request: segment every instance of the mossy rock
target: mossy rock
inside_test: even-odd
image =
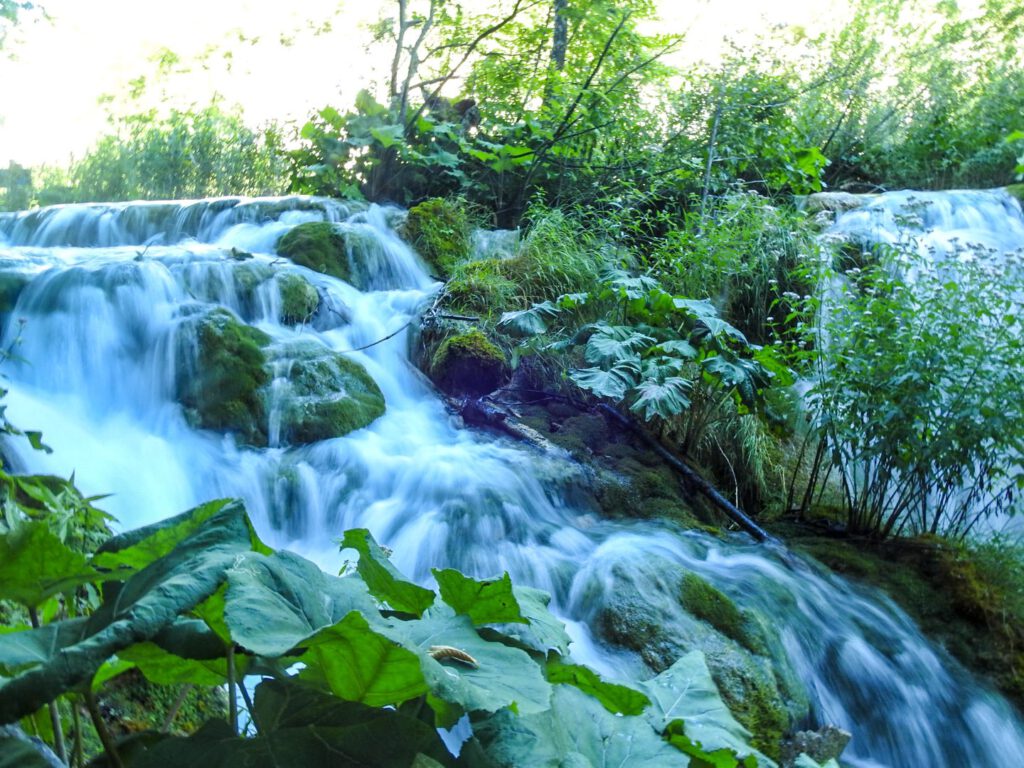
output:
[[[270,381],[263,349],[270,341],[270,337],[261,331],[240,322],[228,310],[216,309],[184,323],[179,350],[180,365],[177,386],[178,400],[185,406],[188,419],[195,426],[206,429],[236,432],[243,442],[258,446],[266,446],[265,413],[260,389]]]
[[[320,304],[320,297],[318,291],[309,281],[299,274],[283,274],[278,279],[277,283],[281,301],[281,321],[291,326],[308,322],[316,312]]]
[[[705,619],[690,612],[681,605],[680,593],[700,593],[699,601],[691,594],[692,603],[701,602],[704,613],[731,629],[728,621],[720,620],[723,615],[742,626],[745,620],[737,607],[715,588],[702,579],[700,585],[691,579],[687,584],[688,574],[666,560],[652,557],[639,562],[614,565],[609,574],[614,584],[604,592],[606,601],[597,611],[595,626],[599,634],[616,645],[636,652],[654,673],[663,671],[683,655],[693,650],[701,650],[724,701],[738,721],[753,733],[752,745],[774,759],[780,755],[782,738],[792,725],[807,716],[809,704],[793,673],[783,668],[787,663],[784,655],[772,658],[753,652]]]
[[[493,257],[459,264],[452,270],[450,279],[445,287],[445,304],[459,313],[495,316],[513,307],[515,298],[519,291],[518,285],[504,274],[504,263]]]
[[[761,654],[765,653],[765,645],[756,630],[756,626],[735,604],[730,598],[697,574],[691,572],[684,574],[680,584],[680,603],[692,615],[706,622],[723,635],[737,642],[752,652]]]
[[[360,364],[346,357],[314,344],[295,345],[278,352],[274,367],[278,376],[286,379],[287,383],[280,391],[275,390],[274,396],[280,403],[280,443],[302,445],[342,436],[370,424],[385,413],[385,401],[379,387]]]
[[[276,248],[278,254],[289,259],[296,264],[346,281],[350,278],[350,268],[345,237],[331,222],[307,222],[296,226],[278,240]]]
[[[487,338],[483,332],[475,328],[469,331],[451,336],[443,341],[432,358],[430,368],[431,378],[443,392],[455,396],[465,395],[480,396],[491,392],[508,382],[509,367],[503,352]]]
[[[455,264],[469,257],[471,246],[471,226],[464,204],[459,201],[439,198],[431,198],[411,208],[400,233],[426,261],[439,276],[448,276]]]
[[[1024,205],[1024,182],[1019,184],[1014,184],[1010,185],[1005,188],[1008,193],[1019,201]]]

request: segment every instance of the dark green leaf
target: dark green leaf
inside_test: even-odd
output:
[[[435,595],[432,591],[407,581],[397,569],[393,566],[367,529],[353,529],[345,532],[341,547],[354,549],[359,553],[358,570],[371,594],[395,610],[420,615],[433,603]]]
[[[595,699],[572,686],[560,685],[554,687],[550,712],[517,715],[507,710],[474,724],[474,734],[482,749],[482,756],[469,763],[469,768],[492,766],[499,768],[518,768],[522,766],[562,766],[576,768],[599,766],[616,766],[620,768],[680,768],[686,764],[677,751],[664,741],[645,718],[616,716],[610,713]],[[480,755],[480,751],[468,750],[469,756]]]
[[[629,687],[603,681],[597,673],[587,667],[563,663],[560,658],[549,660],[547,667],[547,678],[553,684],[565,684],[572,685],[596,699],[612,714],[639,715],[651,702],[646,695]]]
[[[374,632],[361,614],[352,612],[336,625],[322,629],[304,644],[309,650],[300,659],[307,665],[300,675],[303,679],[315,680],[325,685],[337,696],[349,701],[361,702],[371,706],[395,705],[427,693],[427,686],[418,656],[390,639]]]
[[[38,709],[44,704],[84,681],[90,680],[103,663],[120,650],[155,637],[175,620],[214,592],[226,577],[226,571],[238,557],[251,550],[251,528],[243,507],[237,501],[206,520],[204,527],[182,542],[171,552],[135,574],[117,590],[111,590],[107,599],[88,619],[82,640],[59,650],[51,660],[19,674],[0,688],[0,723],[11,722]]]
[[[225,618],[232,640],[258,655],[274,657],[283,655],[319,630],[337,622],[354,610],[370,617],[378,615],[377,606],[360,579],[329,576],[312,563],[292,553],[279,552],[268,557],[252,555],[240,560],[228,571],[228,586],[225,602]]]
[[[477,625],[510,622],[527,623],[520,610],[508,572],[499,578],[479,581],[465,575],[454,569],[439,570],[434,568],[433,573],[437,581],[442,599],[458,613],[466,615]]]
[[[14,601],[26,606],[35,607],[53,595],[73,589],[82,584],[99,581],[104,577],[92,568],[85,556],[68,548],[42,521],[23,521],[13,529],[0,534],[0,598]]]

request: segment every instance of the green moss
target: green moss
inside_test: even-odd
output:
[[[782,739],[790,727],[791,718],[780,693],[768,659],[739,652],[735,644],[725,643],[717,648],[712,646],[704,649],[709,669],[725,704],[736,719],[751,732],[751,745],[774,759],[779,759]]]
[[[276,248],[278,254],[288,258],[298,265],[348,281],[350,277],[350,270],[345,237],[331,222],[307,222],[293,228],[278,240]]]
[[[471,226],[463,201],[434,198],[425,201],[411,208],[401,231],[405,238],[440,277],[448,276],[455,265],[469,256],[471,244],[470,240]]]
[[[680,584],[680,601],[684,608],[693,615],[705,621],[724,635],[738,641],[743,634],[744,619],[738,608],[728,597],[695,573],[689,572],[684,575]]]
[[[1023,203],[1024,203],[1024,182],[1019,184],[1013,184],[1006,187],[1006,191],[1012,196]]]
[[[260,389],[270,378],[264,367],[266,359],[263,349],[271,338],[261,331],[241,323],[228,310],[216,309],[191,322],[192,333],[182,335],[195,341],[196,358],[179,367],[178,398],[192,423],[201,428],[234,432],[247,444],[266,446],[265,417]],[[185,352],[192,352],[186,343]]]
[[[481,330],[476,328],[451,336],[441,343],[431,360],[430,369],[431,377],[440,389],[450,395],[468,395],[479,396],[494,391],[506,381],[508,374],[508,365],[504,354]]]
[[[288,382],[287,391],[278,395],[282,399],[280,437],[283,443],[299,445],[342,436],[354,430],[366,426],[385,413],[385,402],[381,390],[361,365],[343,356],[324,349],[310,347],[291,348],[286,354],[291,355],[278,364],[279,375],[286,377]]]
[[[310,320],[317,310],[320,303],[320,298],[316,289],[310,282],[300,275],[296,274],[284,274],[279,277],[278,284],[281,300],[281,321],[286,324],[293,325],[304,323]]]
[[[517,284],[502,273],[503,265],[499,260],[491,258],[468,262],[456,265],[451,271],[451,277],[445,287],[445,303],[458,313],[486,316],[497,316],[511,307],[519,290]]]

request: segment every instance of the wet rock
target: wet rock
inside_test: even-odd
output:
[[[430,364],[430,376],[437,386],[445,393],[452,396],[480,396],[496,390],[508,381],[509,369],[504,353],[477,328],[450,336],[443,341],[434,354]]]
[[[279,239],[276,246],[278,254],[289,259],[296,264],[324,274],[348,281],[351,273],[345,236],[334,224],[327,222],[306,222],[293,228]]]
[[[196,427],[235,434],[240,443],[261,447],[269,444],[300,445],[337,437],[368,425],[386,411],[383,396],[376,384],[361,365],[313,341],[274,347],[268,335],[243,323],[225,309],[216,309],[185,320],[179,333],[178,356],[177,398],[185,408],[186,417]]]
[[[379,387],[359,363],[314,343],[287,346],[274,352],[272,365],[276,379],[269,391],[269,405],[279,417],[278,440],[282,444],[301,445],[342,436],[369,424],[385,413],[385,402]]]
[[[263,348],[270,342],[270,337],[257,329],[242,323],[226,309],[216,309],[185,321],[179,332],[177,398],[186,409],[186,416],[193,425],[202,428],[236,433],[242,442],[259,446],[266,445],[265,414],[261,389],[270,379]]]
[[[1008,193],[1019,201],[1024,205],[1024,183],[1010,185],[1005,188]]]
[[[808,709],[806,694],[798,688],[795,675],[781,667],[787,664],[784,653],[764,655],[750,651],[746,644],[765,649],[770,645],[760,635],[760,627],[753,618],[745,615],[729,598],[699,577],[670,562],[657,558],[649,558],[642,563],[620,564],[612,567],[604,604],[598,609],[595,624],[600,635],[613,644],[636,652],[653,673],[662,671],[692,649],[702,651],[720,693],[732,713],[753,735],[752,745],[771,757],[778,757],[783,736],[795,722],[806,716]],[[683,601],[687,601],[697,609],[687,609]]]
[[[838,760],[841,754],[849,743],[852,737],[849,732],[833,725],[827,725],[815,731],[799,731],[783,742],[781,758],[781,765],[785,768],[794,765],[796,760],[801,754],[805,754],[817,762],[823,764],[831,760]]]
[[[320,305],[320,297],[316,288],[300,274],[283,274],[278,277],[277,284],[281,299],[281,320],[284,324],[295,325],[309,322],[316,313]]]
[[[804,201],[804,210],[812,214],[824,211],[838,213],[856,209],[871,202],[873,196],[853,194],[848,192],[819,192],[808,195]]]
[[[412,207],[399,232],[427,262],[433,273],[439,276],[448,276],[453,265],[469,256],[471,245],[471,229],[465,207],[457,201],[433,198]]]

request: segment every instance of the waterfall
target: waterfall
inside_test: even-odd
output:
[[[303,197],[62,206],[0,216],[0,301],[7,300],[1,349],[15,351],[3,364],[10,421],[40,431],[54,452],[45,455],[13,440],[4,449],[16,469],[74,477],[85,494],[113,494],[101,503],[126,529],[150,523],[215,497],[241,497],[266,542],[298,551],[331,569],[340,563],[336,540],[346,528],[365,527],[391,549],[398,569],[426,583],[432,567],[454,567],[478,577],[509,571],[515,581],[550,591],[553,610],[568,623],[575,658],[610,676],[628,680],[644,675],[643,654],[606,644],[598,628],[625,595],[665,627],[689,631],[695,622],[679,605],[667,574],[697,573],[757,618],[767,653],[791,672],[793,697],[806,695],[811,725],[834,723],[854,733],[843,763],[860,767],[1024,765],[1024,726],[1008,703],[976,681],[943,651],[928,642],[895,605],[808,562],[736,535],[720,539],[665,523],[604,520],[578,499],[579,469],[565,456],[548,454],[461,427],[408,357],[413,327],[440,287],[392,229],[398,210]],[[181,362],[198,316],[220,307],[267,336],[273,348],[343,354],[366,369],[382,392],[386,414],[344,437],[292,445],[281,438],[282,405],[288,385],[274,369],[264,447],[243,446],[230,435],[198,428],[176,394],[196,371]],[[275,253],[277,238],[299,223],[330,220],[353,242],[352,284],[292,264]],[[301,276],[317,290],[321,309],[305,322],[285,322],[281,288],[288,275]],[[974,227],[974,203],[950,202],[960,228]],[[836,225],[879,228],[862,210]],[[1004,214],[1021,214],[999,199]]]

